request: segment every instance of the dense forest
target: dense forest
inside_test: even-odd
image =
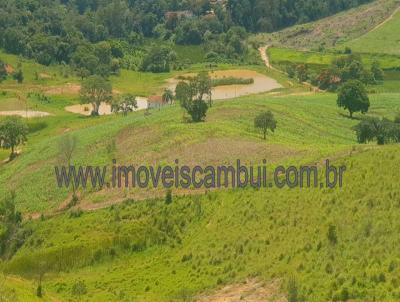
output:
[[[235,59],[241,57],[247,48],[244,42],[247,32],[272,31],[298,23],[314,20],[369,1],[364,0],[212,0],[60,0],[1,0],[0,5],[0,46],[7,52],[32,58],[45,65],[57,63],[70,64],[83,76],[94,73],[105,74],[116,72],[120,67],[153,71],[160,71],[158,67],[142,65],[143,61],[153,61],[154,58],[139,58],[140,51],[148,38],[186,45],[204,45],[209,60],[220,57]],[[156,52],[155,57],[162,61],[155,65],[168,66],[175,58],[174,53],[162,51],[162,55]]]

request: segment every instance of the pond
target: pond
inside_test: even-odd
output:
[[[212,79],[232,78],[253,79],[253,83],[249,84],[229,85],[217,86],[212,89],[212,98],[215,100],[229,99],[247,95],[256,94],[273,90],[282,87],[277,81],[269,77],[255,71],[251,70],[222,70],[218,71],[213,71],[209,73]],[[168,80],[167,84],[167,88],[175,91],[176,85],[182,80],[177,78],[173,78]],[[187,77],[193,76],[197,75],[192,73],[190,74],[185,74],[182,76]]]

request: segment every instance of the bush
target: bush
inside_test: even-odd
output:
[[[337,241],[336,226],[332,225],[330,225],[328,229],[327,237],[330,243],[332,244],[336,244],[338,240]]]
[[[36,296],[40,298],[42,298],[43,295],[42,291],[42,287],[40,284],[37,288],[36,292]]]
[[[85,284],[84,281],[80,280],[79,279],[72,287],[72,295],[77,296],[82,296],[86,294],[87,293],[87,289]]]
[[[167,190],[165,198],[165,204],[169,205],[170,204],[172,203],[172,192],[171,190]]]

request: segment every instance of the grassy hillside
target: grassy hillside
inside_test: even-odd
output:
[[[79,215],[66,214],[49,220],[29,222],[27,227],[33,229],[33,234],[11,262],[6,265],[6,271],[30,275],[36,266],[45,260],[48,270],[45,287],[63,298],[76,297],[72,291],[76,283],[83,282],[86,288],[84,301],[188,301],[199,293],[253,276],[266,280],[283,279],[284,285],[291,276],[295,276],[306,301],[342,301],[348,296],[353,301],[394,301],[400,298],[398,271],[400,262],[396,249],[398,243],[400,188],[398,182],[391,181],[400,177],[397,167],[400,161],[398,146],[374,147],[361,153],[357,148],[353,154],[344,159],[335,161],[336,165],[345,164],[349,169],[343,189],[254,190],[250,189],[208,193],[202,196],[175,198],[170,207],[161,200],[142,202],[128,202],[112,208]],[[331,225],[336,229],[337,244],[328,239],[328,230]]]
[[[302,51],[297,50],[288,48],[283,48],[273,47],[268,49],[268,53],[271,59],[271,64],[279,64],[282,62],[291,62],[297,64],[303,64],[314,65],[318,66],[325,67],[331,64],[333,60],[338,57],[343,56],[343,54],[335,52],[324,52]],[[376,54],[370,54],[366,53],[361,55],[361,58],[366,67],[370,67],[374,61],[378,61],[383,69],[395,69],[400,67],[400,57],[392,55]]]
[[[400,10],[397,10],[393,17],[387,20],[388,21],[377,28],[358,38],[348,42],[345,45],[349,47],[353,50],[358,52],[369,53],[382,53],[387,54],[400,55]]]
[[[53,296],[49,295],[46,291],[41,298],[36,296],[36,286],[35,282],[28,281],[18,277],[12,276],[7,277],[3,275],[0,278],[0,297],[1,301],[8,302],[50,302],[55,301]]]
[[[364,5],[315,22],[295,26],[270,34],[260,34],[253,38],[264,44],[269,44],[300,49],[316,50],[320,48],[329,48],[343,44],[344,42],[352,40],[365,34],[387,19],[400,4],[399,0],[378,0],[368,4]],[[361,49],[363,44],[359,44]]]
[[[92,118],[66,112],[64,107],[79,103],[80,79],[71,75],[71,71],[61,66],[44,66],[1,52],[0,57],[15,68],[21,64],[26,79],[22,85],[9,78],[0,85],[0,110],[36,110],[51,113],[49,117],[28,119],[28,144],[19,147],[20,154],[7,164],[8,151],[0,150],[0,197],[15,191],[15,208],[22,213],[23,221],[0,224],[0,236],[7,237],[6,229],[13,235],[4,242],[0,270],[8,276],[0,279],[0,301],[52,301],[187,302],[192,301],[215,302],[211,293],[226,286],[244,284],[245,279],[260,285],[259,291],[271,292],[272,299],[259,296],[255,302],[286,302],[288,295],[290,280],[294,280],[300,297],[296,302],[346,301],[359,302],[390,302],[400,300],[400,257],[398,252],[400,223],[399,145],[358,144],[353,128],[365,115],[357,113],[351,120],[347,112],[337,107],[337,94],[316,92],[276,70],[264,68],[258,55],[254,57],[255,66],[220,64],[212,69],[251,69],[274,78],[284,87],[267,93],[214,102],[203,123],[190,123],[177,103],[158,110]],[[171,205],[165,202],[166,190],[161,188],[78,189],[79,203],[69,208],[71,190],[57,188],[54,167],[59,164],[59,144],[68,134],[77,137],[78,143],[73,158],[74,165],[111,166],[114,158],[120,165],[173,165],[176,158],[181,166],[234,164],[238,158],[245,165],[260,165],[265,158],[269,169],[282,165],[318,165],[320,182],[325,179],[324,161],[328,159],[337,166],[347,166],[343,188],[245,189],[193,190],[173,189]],[[271,35],[255,37],[260,41],[286,47],[269,47],[268,52],[272,65],[279,68],[287,63],[306,64],[312,69],[326,68],[340,51],[328,47],[338,46],[369,31],[384,20],[400,3],[395,0],[380,0],[314,23],[298,26]],[[398,16],[349,45],[357,52],[372,52],[361,56],[367,69],[377,59],[385,70],[385,82],[368,87],[371,106],[366,116],[392,119],[400,113],[400,57],[396,50],[397,37],[387,29],[397,30]],[[173,49],[180,57],[195,64],[183,70],[157,74],[122,70],[120,76],[111,76],[114,91],[144,96],[162,93],[167,79],[182,73],[196,72],[212,68],[203,62],[204,52],[200,46],[177,46]],[[260,132],[254,129],[254,119],[259,113],[271,110],[277,121],[277,129],[263,140]],[[389,40],[387,53],[381,48],[373,49],[377,33]],[[44,297],[39,299],[35,294],[40,272],[43,276]],[[246,301],[246,294],[257,290],[249,288],[236,295],[237,300]],[[49,97],[48,102],[29,92],[41,92]],[[294,50],[287,47],[317,49],[321,51]],[[0,212],[0,221],[4,222],[5,214]]]
[[[345,113],[336,107],[336,95],[327,94],[304,97],[297,96],[269,97],[262,96],[242,98],[234,101],[218,102],[210,110],[205,124],[187,124],[182,121],[182,111],[177,105],[155,112],[150,116],[144,116],[142,112],[133,113],[127,117],[117,116],[94,119],[78,117],[66,113],[64,123],[68,123],[70,131],[79,138],[79,147],[74,161],[79,165],[110,165],[113,158],[122,164],[130,164],[173,163],[177,155],[182,163],[217,164],[223,162],[234,162],[237,157],[247,162],[260,162],[265,158],[274,163],[289,163],[299,159],[303,162],[308,162],[350,147],[356,143],[354,132],[350,129],[357,121],[347,119]],[[25,212],[44,211],[57,208],[68,196],[68,190],[56,187],[53,165],[57,165],[58,143],[65,130],[60,129],[58,135],[49,137],[39,132],[35,134],[42,137],[33,145],[28,145],[21,156],[15,161],[2,167],[0,173],[1,193],[12,189],[17,192],[17,207]],[[279,125],[278,131],[268,139],[267,143],[260,140],[260,136],[253,128],[253,117],[262,110],[272,110],[276,115]],[[379,116],[391,117],[400,110],[397,100],[399,95],[377,95],[371,97],[372,104],[371,112]],[[144,192],[122,192],[118,189],[100,191],[95,194],[83,193],[83,199],[88,202],[102,202],[112,198],[132,196],[151,195]],[[232,150],[221,153],[212,153],[213,148],[224,145],[231,146]],[[51,119],[58,119],[51,117],[43,120],[50,128],[55,126]],[[38,177],[46,190],[37,185]],[[47,127],[41,131],[48,134],[51,129]],[[323,122],[327,120],[332,120],[330,125]],[[255,149],[258,153],[256,159],[254,153]],[[80,128],[87,119],[85,126]]]

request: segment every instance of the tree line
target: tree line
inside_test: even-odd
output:
[[[71,64],[83,76],[98,74],[103,75],[117,73],[120,66],[139,69],[142,59],[148,52],[145,45],[145,38],[157,39],[178,44],[191,45],[203,44],[206,50],[208,60],[218,57],[234,59],[241,58],[247,49],[244,40],[247,32],[271,31],[294,24],[314,20],[363,3],[369,0],[355,0],[351,1],[339,0],[308,0],[299,2],[292,0],[228,0],[225,5],[222,1],[214,4],[207,0],[188,1],[182,0],[154,0],[150,1],[138,0],[39,0],[22,0],[18,1],[6,0],[0,2],[0,46],[8,52],[34,59],[44,65],[59,63]],[[159,67],[143,68],[143,70],[158,71]]]

